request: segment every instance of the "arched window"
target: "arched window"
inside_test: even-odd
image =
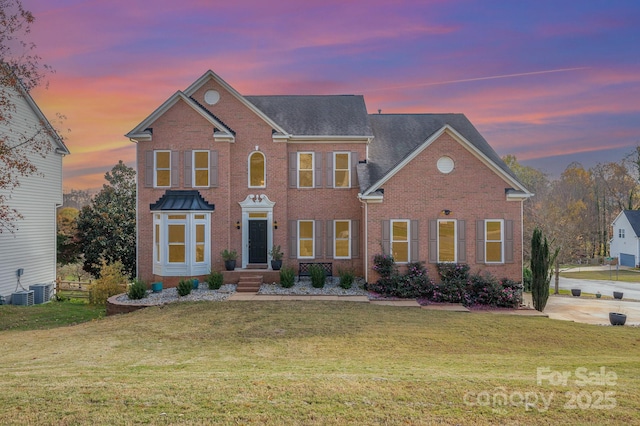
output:
[[[265,164],[266,162],[264,154],[258,151],[252,152],[249,157],[249,188],[262,188],[266,187],[266,169]]]

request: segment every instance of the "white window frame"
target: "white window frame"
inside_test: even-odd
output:
[[[259,151],[252,151],[247,158],[248,176],[248,188],[266,188],[267,181],[266,180],[266,172],[267,168],[266,161],[266,156],[263,152]],[[251,186],[251,158],[256,154],[260,154],[263,158],[263,178],[264,184],[261,186]]]
[[[307,189],[308,188],[315,188],[315,152],[311,151],[306,152],[297,152],[297,171],[296,169],[297,176],[297,188]],[[300,155],[311,154],[311,178],[312,176],[311,186],[307,186],[303,187],[300,186],[300,172],[309,170],[307,169],[300,169]]]
[[[390,221],[390,246],[389,248],[392,256],[394,252],[393,247],[395,242],[402,243],[406,242],[403,240],[394,240],[394,223],[400,223],[398,222],[406,223],[407,235],[406,243],[407,245],[407,261],[399,261],[394,258],[398,264],[408,264],[411,260],[411,237],[410,220],[406,219],[395,219]]]
[[[338,189],[351,188],[351,152],[333,152],[333,187]],[[347,171],[348,181],[346,186],[337,186],[336,173],[339,171]],[[336,157],[339,155],[347,155],[347,169],[337,169],[337,162]]]
[[[298,259],[311,259],[315,258],[315,220],[297,220],[297,247]],[[312,224],[312,239],[311,237],[312,245],[312,256],[301,256],[300,243],[302,240],[301,236],[300,227],[303,222],[307,223],[308,222]],[[305,240],[309,240],[306,237]]]
[[[171,187],[172,175],[172,169],[171,165],[172,163],[172,155],[171,150],[154,150],[154,178],[153,176],[154,182],[154,187],[159,188],[167,188]],[[168,169],[163,168],[159,169],[157,165],[157,153],[169,153],[169,165]],[[169,170],[169,186],[159,186],[157,180],[159,170]]]
[[[619,238],[624,239],[625,237],[625,229],[623,228],[619,228]]]
[[[207,211],[163,211],[154,213],[153,218],[153,274],[161,276],[176,276],[205,275],[211,270],[211,213]],[[168,256],[169,249],[168,237],[169,225],[185,225],[185,262],[168,262]],[[196,235],[196,225],[204,225],[204,260],[200,262],[196,261],[197,240]],[[169,215],[185,215],[185,219],[169,219]],[[157,229],[161,234],[158,240]]]
[[[503,264],[505,258],[504,254],[505,246],[505,238],[504,219],[485,219],[484,228],[484,236],[485,264]],[[499,242],[501,247],[500,261],[488,261],[488,255],[487,244],[490,242]],[[500,240],[488,240],[488,235],[487,228],[489,223],[496,223],[494,222],[500,223]]]
[[[457,254],[458,250],[457,243],[457,219],[438,219],[437,226],[437,263],[457,263]],[[447,223],[449,222],[453,222],[453,227],[454,233],[453,237],[454,247],[453,251],[454,251],[454,261],[445,261],[441,260],[440,255],[440,223]]]
[[[333,259],[350,259],[352,254],[351,243],[352,229],[351,231],[352,225],[352,220],[334,220],[333,223]],[[339,238],[337,232],[337,222],[346,222],[348,225],[348,234],[347,238]],[[337,241],[345,241],[346,239],[348,246],[348,256],[337,256]]]
[[[192,187],[199,187],[203,188],[210,187],[211,177],[211,156],[209,150],[192,150]],[[203,168],[196,168],[196,153],[207,153],[207,169],[206,167],[207,174],[207,181],[206,185],[202,186],[203,185],[197,185],[196,174],[196,170],[206,170]]]

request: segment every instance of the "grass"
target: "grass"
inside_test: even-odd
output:
[[[477,313],[455,313],[344,302],[232,302],[223,303],[178,303],[53,330],[1,331],[0,396],[4,424],[272,424],[338,425],[352,424],[637,424],[640,420],[640,335],[637,328],[594,326],[539,318]],[[576,384],[575,369],[582,367],[595,374],[602,367],[618,376],[615,384],[580,387]],[[571,375],[567,385],[537,384],[537,367],[549,367],[551,371],[568,371]],[[549,409],[541,412],[542,402],[526,409],[517,397],[526,393],[553,397]],[[506,393],[513,405],[477,405],[477,395]],[[603,392],[614,392],[615,407],[608,409],[590,408]],[[570,392],[580,396],[581,408],[571,409]]]
[[[604,280],[608,281],[612,280],[614,281],[633,282],[640,283],[640,272],[629,270],[619,270],[616,275],[615,267],[612,271],[591,271],[561,272],[560,275],[565,278],[584,279],[589,280]]]
[[[30,306],[24,306],[4,305],[0,306],[0,331],[11,330],[37,330],[48,329],[82,323],[103,317],[105,314],[105,308],[96,306],[90,305],[81,300],[72,299],[71,301],[59,302],[52,301],[52,302]]]

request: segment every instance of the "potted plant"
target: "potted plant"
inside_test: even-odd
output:
[[[198,289],[199,285],[199,280],[196,278],[192,278],[192,285],[194,290]]]
[[[598,291],[595,296],[596,296],[596,298],[600,299],[602,295],[600,295],[602,294]]]
[[[237,251],[234,249],[231,250],[225,249],[221,252],[221,255],[224,261],[225,265],[225,269],[228,271],[232,271],[236,268]]]
[[[620,325],[624,325],[627,317],[626,314],[613,312],[610,312],[609,315],[610,322],[612,326]]]
[[[623,297],[623,292],[614,291],[613,294],[614,299],[622,299]]]
[[[162,291],[163,287],[163,283],[161,282],[155,282],[151,284],[151,288],[153,293],[158,293]]]
[[[281,246],[279,245],[273,245],[272,249],[269,251],[269,255],[271,258],[271,266],[273,270],[280,270],[282,266],[282,261],[283,253],[279,250],[281,250]]]
[[[581,294],[581,289],[571,289],[571,292],[572,296],[579,297]]]

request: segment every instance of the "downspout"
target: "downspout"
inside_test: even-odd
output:
[[[368,275],[369,271],[368,262],[368,205],[359,195],[359,201],[363,204],[364,210],[364,269],[364,278],[366,283],[368,283]]]
[[[524,213],[523,215],[524,207],[524,203],[526,199],[522,199],[524,200],[521,200],[521,214],[520,212],[521,218],[520,222],[521,226],[521,283],[524,284]]]

